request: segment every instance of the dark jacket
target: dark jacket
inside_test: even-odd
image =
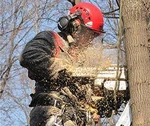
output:
[[[78,78],[72,78],[70,79],[68,74],[66,74],[63,70],[58,79],[53,79],[51,74],[53,70],[51,69],[49,69],[53,62],[50,58],[55,57],[56,51],[56,40],[52,32],[48,31],[43,31],[38,34],[29,42],[27,44],[24,49],[22,53],[20,62],[21,66],[22,66],[28,69],[28,77],[36,81],[35,88],[35,94],[40,94],[38,95],[34,95],[33,98],[34,99],[32,103],[37,102],[37,99],[43,99],[47,95],[44,93],[50,93],[51,91],[55,91],[59,92],[62,88],[67,86],[71,93],[75,95],[76,95],[76,97],[84,96],[84,91],[80,91],[80,88],[78,88],[77,83],[85,84],[89,83],[89,80],[85,78],[84,79]],[[62,37],[64,38],[64,42],[65,40],[66,42],[65,35],[63,36],[63,34],[59,33],[61,35],[58,37]],[[62,53],[64,53],[66,52],[63,52],[61,49]],[[43,96],[42,94],[43,92]]]
[[[53,32],[49,31],[45,31],[38,33],[32,40],[28,42],[23,50],[20,61],[20,65],[28,69],[28,74],[29,78],[36,81],[36,88],[35,88],[38,93],[38,91],[43,92],[43,90],[45,90],[43,86],[46,85],[47,82],[49,86],[49,83],[55,83],[51,76],[52,71],[53,70],[49,69],[53,62],[51,59],[55,55],[56,51],[56,44],[55,44],[56,39],[54,36]],[[59,34],[63,36],[60,32]],[[42,87],[38,86],[41,85],[42,85]],[[53,90],[52,87],[51,90]]]
[[[29,78],[30,78],[36,81],[39,81],[45,78],[50,78],[51,74],[51,71],[48,69],[52,63],[53,62],[49,59],[52,57],[54,57],[55,51],[55,39],[52,33],[53,32],[48,31],[44,31],[39,33],[29,42],[28,42],[23,51],[21,57],[20,61],[20,65],[28,69],[29,73]]]

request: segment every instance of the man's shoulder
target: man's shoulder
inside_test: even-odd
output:
[[[38,33],[33,39],[49,39],[47,40],[52,39],[53,39],[53,33],[55,32],[51,31],[42,31]]]

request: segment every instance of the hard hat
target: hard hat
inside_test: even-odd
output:
[[[101,33],[103,29],[104,22],[103,15],[100,9],[94,5],[90,3],[86,2],[82,2],[78,4],[77,4],[70,9],[70,14],[75,14],[73,13],[79,12],[81,13],[81,17],[83,21],[84,25],[96,32],[97,32]]]

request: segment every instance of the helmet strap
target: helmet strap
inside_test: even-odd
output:
[[[73,38],[69,33],[67,36],[68,43],[70,47],[76,45],[75,39],[73,39]]]

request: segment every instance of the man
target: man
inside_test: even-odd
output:
[[[31,95],[32,99],[30,107],[34,107],[30,114],[30,126],[53,126],[57,125],[72,126],[83,126],[87,125],[87,120],[85,111],[84,107],[81,109],[87,100],[85,96],[88,93],[85,88],[80,88],[87,84],[90,80],[85,78],[81,79],[72,77],[72,70],[76,66],[81,66],[84,61],[78,63],[78,56],[80,52],[81,52],[90,45],[92,40],[96,37],[102,33],[103,23],[103,17],[101,11],[94,5],[90,3],[85,2],[81,2],[70,9],[70,14],[67,16],[61,17],[58,22],[58,27],[61,32],[57,33],[50,31],[44,31],[39,33],[29,42],[28,42],[23,51],[21,56],[20,65],[28,69],[28,74],[29,78],[36,81],[35,88],[35,93]],[[99,120],[99,115],[97,115],[95,111],[92,115],[95,122]],[[73,65],[77,64],[79,65]]]

